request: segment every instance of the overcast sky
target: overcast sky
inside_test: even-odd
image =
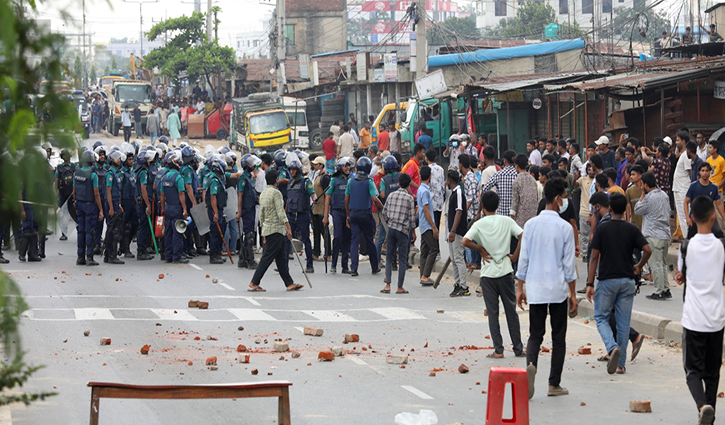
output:
[[[93,33],[93,42],[107,42],[111,37],[118,38],[128,37],[138,40],[139,32],[139,5],[135,3],[126,3],[121,0],[85,0],[86,18],[86,32]],[[222,7],[221,22],[219,30],[220,43],[227,45],[234,45],[234,35],[239,32],[267,29],[267,24],[263,22],[263,17],[273,12],[273,6],[259,3],[266,0],[215,0],[214,4]],[[46,0],[45,3],[39,3],[39,19],[51,19],[53,31],[71,33],[81,33],[80,25],[82,21],[82,0]],[[194,9],[193,0],[157,0],[157,2],[143,5],[144,22],[143,26],[144,32],[149,31],[155,21],[183,15],[190,15]],[[661,8],[675,17],[682,4],[682,0],[666,0]],[[69,11],[74,20],[64,24],[60,17],[60,10]],[[202,0],[202,11],[206,10],[208,0]],[[463,0],[458,3],[468,3],[468,0]]]

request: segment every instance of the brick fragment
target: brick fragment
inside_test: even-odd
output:
[[[218,370],[218,366],[216,365],[210,365],[209,368],[209,370],[215,371]]]
[[[320,351],[318,354],[318,360],[326,361],[330,361],[334,360],[335,355],[332,351],[328,350],[323,350],[325,351]]]
[[[206,359],[206,364],[207,366],[212,365],[216,365],[217,363],[217,357],[215,356]]]
[[[159,279],[163,279],[164,278],[164,274],[159,274],[158,277]]]
[[[239,362],[245,364],[251,363],[250,362],[250,355],[241,355],[239,358]]]
[[[389,364],[407,364],[408,362],[408,356],[406,355],[388,355],[385,361]]]
[[[243,331],[244,329],[244,327],[243,326],[239,326],[238,329],[238,331]]]
[[[304,335],[314,336],[319,337],[323,335],[324,330],[320,328],[312,327],[305,327],[304,330]]]
[[[642,400],[644,401],[636,400],[632,400],[629,404],[629,408],[631,412],[640,413],[652,413],[651,404],[649,400]]]
[[[140,349],[140,353],[143,355],[148,355],[148,354],[150,350],[150,346],[149,345],[145,345]]]
[[[579,347],[578,350],[578,354],[583,355],[590,355],[591,353],[591,348],[589,347]]]
[[[189,300],[188,303],[188,308],[197,308],[199,301],[197,300]]]
[[[580,406],[586,406],[586,403],[584,402],[580,402]]]
[[[84,336],[88,337],[90,334],[90,330],[85,330],[84,332]]]
[[[286,341],[284,342],[275,342],[274,346],[274,350],[277,352],[285,352],[289,351],[289,345]]]
[[[359,342],[359,335],[355,334],[345,334],[344,341],[348,342]]]
[[[464,364],[461,364],[458,368],[459,373],[460,373],[464,374],[469,372],[470,369]]]
[[[247,347],[244,345],[239,345],[237,348],[237,352],[245,352],[247,351]]]
[[[251,372],[252,375],[256,375],[258,374],[258,370],[257,369],[253,369]]]
[[[334,346],[331,351],[338,357],[340,356],[344,356],[344,351],[342,346]]]
[[[444,313],[444,310],[442,309],[437,309],[437,313]]]
[[[207,302],[200,301],[197,303],[197,307],[200,309],[208,309],[209,305],[209,303]]]
[[[291,356],[293,357],[291,358],[298,358],[302,355],[298,352],[292,352]]]
[[[100,342],[101,346],[104,346],[111,345],[111,338],[105,337],[103,338],[101,338]]]
[[[542,346],[541,347],[541,352],[548,353],[550,352],[550,349],[548,347]]]
[[[430,377],[434,377],[436,376],[436,372],[430,372],[429,375]]]

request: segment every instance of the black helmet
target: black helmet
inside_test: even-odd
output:
[[[357,161],[356,177],[365,178],[368,176],[372,168],[372,161],[367,157],[363,156]]]
[[[285,164],[286,153],[285,151],[280,149],[281,150],[277,150],[274,154],[274,161],[277,167],[280,168],[286,165]]]
[[[196,152],[193,147],[189,146],[187,146],[182,149],[181,153],[182,159],[184,164],[187,164],[193,161],[196,155]]]

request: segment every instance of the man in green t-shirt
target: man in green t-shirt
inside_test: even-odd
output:
[[[474,223],[463,238],[463,245],[470,249],[481,253],[482,263],[480,274],[480,282],[486,307],[488,311],[489,327],[494,347],[494,352],[488,355],[489,358],[503,358],[503,343],[499,323],[499,297],[503,303],[514,352],[517,358],[525,356],[521,339],[519,319],[516,310],[516,298],[514,282],[514,269],[512,264],[517,261],[520,250],[520,239],[514,253],[510,255],[511,237],[519,238],[524,230],[517,225],[515,221],[509,217],[495,214],[499,204],[499,197],[494,191],[486,191],[481,196],[484,217]]]

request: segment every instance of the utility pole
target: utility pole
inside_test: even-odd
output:
[[[86,44],[85,21],[86,23],[85,6],[85,0],[83,0],[82,4],[83,10],[83,21],[82,25],[83,39],[83,47],[82,70],[82,79],[81,86],[86,86],[87,76],[87,61]]]
[[[285,79],[285,68],[286,48],[287,40],[286,35],[285,16],[286,0],[277,0],[277,65],[277,94],[281,96],[284,94]]]
[[[427,42],[426,27],[426,21],[425,0],[421,2],[416,2],[417,15],[421,18],[416,26],[416,54],[417,58],[416,79],[424,77],[426,75],[428,67]]]
[[[140,45],[139,57],[144,57],[143,50],[143,15],[142,8],[143,4],[152,3],[156,3],[160,0],[149,1],[135,0],[123,0],[124,2],[129,3],[139,3],[140,21],[140,35],[139,39]]]
[[[201,13],[201,0],[194,0],[194,11],[198,13]]]
[[[210,44],[212,40],[212,20],[211,16],[212,0],[207,0],[207,14],[206,18],[207,36],[207,40]]]

